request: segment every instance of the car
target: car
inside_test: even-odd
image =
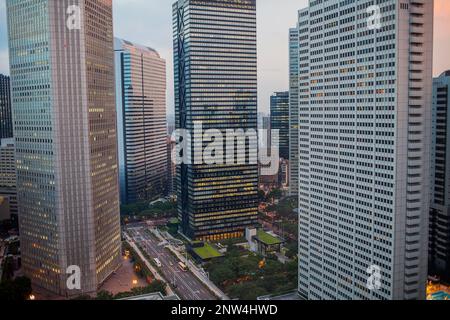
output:
[[[162,265],[159,259],[158,258],[154,258],[155,263],[157,266],[158,267],[162,267]]]

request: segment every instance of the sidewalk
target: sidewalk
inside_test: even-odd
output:
[[[192,261],[188,259],[188,266],[191,272],[221,300],[229,300],[229,297],[222,291],[211,281],[206,277]],[[173,246],[169,244],[167,247],[174,254],[175,254],[180,261],[185,262],[187,258],[179,252],[173,248]],[[149,230],[159,239],[162,241],[167,241],[160,233],[160,232],[155,229]]]

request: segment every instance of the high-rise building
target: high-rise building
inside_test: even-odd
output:
[[[298,152],[298,146],[299,142],[298,137],[299,132],[298,105],[299,107],[298,100],[299,89],[298,85],[299,81],[299,61],[298,57],[299,51],[299,37],[298,28],[291,28],[289,31],[289,128],[290,132],[289,137],[289,196],[298,196],[298,177],[299,173],[298,165],[299,161]]]
[[[136,44],[120,39],[115,39],[116,91],[119,168],[121,202],[126,204],[155,199],[163,195],[165,190],[167,179],[167,140],[166,103],[166,67],[165,60],[161,58],[158,52],[151,48]]]
[[[176,128],[188,130],[193,137],[194,122],[202,122],[203,130],[216,129],[225,134],[225,130],[230,129],[257,130],[257,61],[256,28],[256,0],[178,0],[173,6],[175,94]],[[236,164],[212,165],[191,163],[177,166],[177,185],[179,212],[182,232],[190,238],[209,240],[244,236],[245,228],[256,225],[258,202],[257,194],[258,186],[258,167],[247,160],[245,165]],[[195,145],[192,140],[192,151],[202,151],[208,141]],[[252,150],[247,149],[246,158],[248,159]]]
[[[433,81],[433,89],[432,112],[433,112],[431,164],[431,189],[430,227],[429,250],[429,266],[431,275],[438,275],[450,281],[450,194],[449,196],[450,185],[450,151],[450,70],[443,73]]]
[[[11,111],[10,85],[10,77],[0,74],[0,139],[11,138],[13,137],[12,112]]]
[[[15,150],[14,138],[8,138],[6,139],[1,139],[0,144],[0,197],[3,201],[7,200],[8,205],[9,217],[12,223],[12,226],[17,227],[18,225],[17,193],[16,188],[16,173]]]
[[[68,296],[95,291],[103,281],[115,271],[121,262],[121,235],[120,230],[114,73],[113,27],[112,20],[112,0],[6,0],[9,41],[12,103],[16,147],[17,179],[22,265],[24,274],[31,279],[33,284],[56,294]],[[71,274],[80,276],[81,289],[77,290],[77,280],[67,285]]]
[[[427,268],[431,118],[433,29],[433,1],[424,0],[348,1],[309,1],[309,7],[299,12],[299,73],[302,77],[299,86],[299,292],[305,299],[407,299],[424,299],[427,278]]]
[[[289,139],[290,131],[289,108],[289,92],[275,92],[270,98],[270,110],[271,126],[271,130],[279,130],[279,156],[284,159],[289,160]]]
[[[176,142],[173,138],[172,136],[168,136],[167,139],[167,160],[168,158],[167,165],[167,189],[166,187],[167,194],[172,195],[176,194],[176,165],[174,161],[173,160],[173,153],[175,152],[176,148]]]

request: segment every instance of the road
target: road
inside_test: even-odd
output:
[[[171,254],[169,250],[165,246],[160,244],[158,240],[147,232],[148,229],[142,226],[135,226],[137,227],[128,228],[126,231],[132,238],[135,243],[139,245],[152,258],[158,258],[162,264],[159,270],[160,273],[183,300],[218,300],[210,291],[206,289],[202,282],[194,275],[188,271],[186,272],[181,270],[178,265],[179,260]],[[173,283],[175,283],[176,287],[175,289]]]

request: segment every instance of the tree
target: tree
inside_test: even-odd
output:
[[[21,302],[27,300],[32,292],[31,282],[29,278],[23,277],[19,277],[12,281],[10,280],[5,281],[0,284],[0,301]]]
[[[281,199],[283,195],[282,191],[279,189],[274,189],[269,193],[268,198],[273,199]]]
[[[240,283],[242,284],[237,284],[230,287],[230,292],[229,294],[231,298],[236,298],[242,300],[255,300],[259,297],[267,295],[268,293],[264,288],[260,287],[253,283]]]
[[[258,194],[259,202],[266,202],[267,200],[265,192],[262,190],[258,190]]]
[[[291,241],[286,244],[287,253],[286,251],[286,257],[290,258],[291,259],[297,256],[298,252],[298,243],[294,241]]]
[[[96,299],[97,300],[113,300],[114,297],[113,294],[108,291],[104,290],[103,290],[99,292],[98,293]]]
[[[229,265],[221,264],[215,268],[210,271],[210,276],[212,281],[216,283],[221,284],[227,280],[230,280],[235,278],[236,276],[234,272],[229,268]]]

